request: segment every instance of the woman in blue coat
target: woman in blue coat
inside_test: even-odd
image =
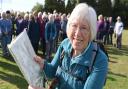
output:
[[[9,18],[9,17],[6,16],[8,15],[4,12],[3,11],[2,16],[0,20],[0,23],[1,35],[2,33],[1,38],[1,42],[2,50],[2,54],[4,57],[9,56],[9,52],[7,47],[8,43],[9,45],[11,41],[11,34],[12,22]]]
[[[51,61],[49,60],[53,52],[54,47],[55,49],[54,44],[57,32],[56,30],[56,26],[54,22],[54,19],[53,14],[50,14],[49,17],[49,21],[46,23],[45,28],[45,33],[46,47],[46,56],[47,60]]]
[[[89,6],[85,3],[81,3],[76,6],[71,14],[71,15],[68,20],[67,27],[67,36],[68,38],[66,39],[61,43],[55,56],[51,63],[47,63],[44,59],[42,59],[38,56],[35,57],[35,61],[39,64],[41,68],[44,72],[46,75],[46,77],[51,79],[56,78],[58,79],[58,83],[57,84],[56,89],[103,89],[103,87],[105,82],[106,74],[107,76],[108,64],[107,57],[103,51],[99,48],[97,50],[97,55],[90,74],[88,74],[88,68],[91,64],[93,55],[93,51],[95,51],[95,46],[93,42],[91,42],[95,39],[96,35],[97,17],[95,10],[90,6]],[[38,88],[31,85],[31,86],[28,87],[28,89],[44,89],[42,88]],[[62,54],[64,54],[62,58],[61,57]]]

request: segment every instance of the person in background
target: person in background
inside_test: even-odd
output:
[[[98,16],[97,27],[97,38],[96,39],[101,42],[103,42],[104,30],[104,18],[102,14]]]
[[[12,38],[11,36],[12,40],[16,35],[16,17],[14,12],[12,12],[11,15],[12,27]]]
[[[116,47],[120,49],[121,49],[122,43],[122,38],[123,26],[123,22],[121,21],[121,17],[119,15],[117,18],[117,22],[115,24],[114,31],[116,38]]]
[[[109,17],[109,43],[112,44],[113,44],[113,39],[114,27],[115,23],[114,25],[113,18],[111,17]]]
[[[58,81],[55,87],[57,87],[54,89],[103,89],[104,84],[107,73],[108,67],[108,61],[107,57],[103,51],[100,48],[96,51],[98,52],[96,57],[95,62],[93,66],[92,72],[89,75],[88,72],[88,68],[91,62],[94,46],[93,40],[95,39],[97,30],[97,16],[95,10],[90,6],[85,3],[80,3],[74,8],[68,20],[67,27],[67,31],[66,29],[68,39],[63,40],[59,47],[57,52],[54,57],[54,58],[51,63],[49,63],[43,59],[38,56],[35,57],[35,61],[39,64],[41,69],[43,70],[47,77],[47,78],[54,79],[52,78],[57,78]],[[38,88],[31,85],[27,88],[30,89],[44,89],[42,88]],[[63,56],[61,59],[61,55],[63,54]]]
[[[67,39],[66,29],[67,23],[67,19],[66,14],[63,14],[61,17],[61,27],[62,35],[62,39],[63,41],[66,37]]]
[[[55,14],[55,18],[54,22],[56,26],[56,33],[55,43],[54,46],[55,44],[54,48],[55,46],[54,51],[55,53],[57,50],[58,42],[59,32],[61,29],[61,23],[60,22],[61,20],[58,13]]]
[[[40,31],[39,22],[37,20],[37,13],[35,10],[32,15],[30,13],[30,17],[29,20],[30,18],[28,25],[28,35],[32,45],[36,54],[38,54],[38,50],[40,37]]]
[[[7,28],[9,32],[8,33],[9,38],[9,42],[8,45],[12,40],[12,26],[11,13],[8,9],[6,12],[7,25]]]
[[[46,56],[46,47],[45,34],[45,28],[46,24],[48,21],[47,15],[46,12],[43,12],[42,18],[42,22],[43,26],[42,24],[42,30],[41,35],[42,33],[41,38],[41,43],[43,54],[43,56]]]
[[[103,43],[105,44],[109,44],[109,18],[108,17],[104,17],[104,24],[103,37]]]
[[[54,22],[54,18],[53,14],[50,14],[49,17],[49,21],[46,23],[45,28],[45,34],[46,48],[46,59],[50,61],[51,61],[50,58],[52,57],[53,49],[55,48],[53,48],[55,40],[56,34],[57,33],[56,30],[56,26]]]
[[[43,48],[44,44],[43,43],[43,36],[42,36],[45,29],[44,23],[42,17],[42,12],[38,12],[38,16],[37,20],[39,24],[40,36],[40,44],[43,50]],[[43,55],[45,55],[45,52],[43,51]]]
[[[25,13],[24,18],[21,24],[22,28],[21,26],[21,32],[25,29],[29,30],[28,29],[29,18],[29,14]]]
[[[16,23],[16,36],[17,36],[21,33],[23,29],[22,28],[23,17],[20,12],[18,14],[17,12]]]
[[[1,39],[2,53],[3,56],[6,57],[10,55],[8,50],[7,46],[11,41],[11,32],[12,26],[12,22],[8,15],[7,16],[7,12],[5,13],[4,11],[2,14],[2,17],[0,21],[0,26],[2,34]]]

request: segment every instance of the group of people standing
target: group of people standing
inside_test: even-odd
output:
[[[20,12],[15,14],[8,11],[1,13],[0,24],[0,32],[1,44],[2,48],[3,56],[9,55],[8,49],[7,48],[7,44],[9,44],[14,36],[18,36],[25,28],[28,32],[28,35],[32,44],[33,47],[36,53],[38,53],[39,45],[41,45],[42,50],[44,57],[45,55],[48,60],[50,58],[53,52],[56,52],[59,40],[60,41],[61,41],[67,37],[66,32],[66,28],[67,22],[69,15],[58,13],[54,9],[53,13],[39,12],[33,11],[35,12],[22,14]],[[98,17],[97,26],[97,33],[96,40],[101,41],[105,44],[112,44],[118,48],[120,49],[122,44],[122,38],[123,24],[120,16],[117,17],[117,21],[115,24],[112,17],[104,17],[103,15],[99,15]]]
[[[66,34],[66,30],[67,18],[66,14],[60,14],[55,11],[53,13],[39,12],[33,11],[35,12],[30,13],[26,13],[24,14],[18,13],[15,15],[10,12],[11,11],[7,11],[2,13],[1,14],[0,24],[1,38],[1,43],[3,51],[3,56],[9,55],[9,53],[7,49],[7,43],[8,45],[11,41],[13,37],[17,36],[25,29],[27,30],[28,34],[29,37],[32,45],[36,54],[38,54],[39,46],[40,44],[43,54],[44,57],[45,55],[48,60],[52,55],[53,52],[56,52],[59,40],[60,41],[61,41],[67,37]]]
[[[117,20],[114,24],[114,22],[112,17],[103,17],[103,15],[99,15],[98,17],[97,28],[97,35],[96,40],[98,40],[104,43],[105,44],[111,44],[115,46],[120,49],[122,44],[122,39],[123,25],[123,21],[122,23],[121,18],[119,15],[116,20]]]
[[[117,48],[121,49],[121,43],[123,27],[123,23],[121,22],[121,18],[119,15],[117,18],[117,22],[114,24],[111,17],[108,18],[101,15],[98,16],[98,22],[97,19],[97,15],[95,11],[92,7],[85,3],[81,3],[76,6],[73,10],[69,18],[64,14],[59,14],[55,11],[52,13],[48,13],[48,15],[45,11],[44,13],[35,11],[31,13],[27,13],[23,16],[19,13],[17,13],[17,16],[11,15],[10,11],[4,12],[2,13],[0,21],[0,22],[1,43],[3,51],[3,55],[8,55],[7,45],[11,42],[13,36],[17,36],[25,29],[26,29],[31,42],[35,52],[38,54],[38,49],[41,44],[42,48],[43,55],[46,55],[46,58],[42,58],[38,55],[34,57],[34,59],[39,65],[41,69],[45,73],[47,78],[52,79],[57,78],[58,80],[56,87],[56,89],[103,89],[103,88],[108,70],[108,58],[106,54],[99,48],[95,45],[93,41],[96,40],[102,41],[105,44],[114,44],[112,40],[113,38],[113,34],[115,34],[116,40],[116,44]],[[50,56],[51,58],[53,52],[57,52],[56,53],[53,59],[48,62],[43,59],[50,59]],[[43,88],[39,88],[35,86],[29,85],[28,89],[45,89]],[[90,64],[92,67],[91,71],[89,74],[89,70]],[[61,61],[61,54],[64,52],[63,57]],[[58,45],[58,41],[62,41],[59,46],[59,48]],[[93,64],[92,61],[95,57],[95,61]],[[97,50],[95,50],[95,47],[97,47]],[[62,40],[59,38],[62,37]],[[93,55],[95,52],[95,56]],[[57,48],[58,47],[58,51]]]

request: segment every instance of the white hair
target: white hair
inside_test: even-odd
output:
[[[6,12],[2,12],[1,16],[2,18],[6,18]]]
[[[81,21],[87,21],[88,24],[91,31],[91,36],[90,40],[94,40],[96,36],[97,33],[96,28],[97,30],[97,16],[95,10],[90,6],[89,6],[85,3],[81,3],[77,5],[73,10],[68,20],[67,26],[67,30],[69,30],[69,25],[72,21],[73,19],[77,18]]]
[[[25,19],[29,18],[29,14],[26,13],[24,16],[24,20]]]
[[[38,17],[42,17],[42,12],[38,12]]]
[[[119,16],[118,15],[117,20],[121,20],[121,17]]]
[[[49,21],[53,21],[52,22],[54,21],[54,17],[53,14],[50,14],[48,17]]]
[[[103,15],[101,13],[98,17],[98,20],[103,20]]]

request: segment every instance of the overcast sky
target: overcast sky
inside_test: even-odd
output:
[[[44,4],[44,0],[0,0],[0,11],[12,10],[19,11],[31,11],[31,9],[32,9],[35,4],[36,6],[37,1],[38,2],[42,4]]]

